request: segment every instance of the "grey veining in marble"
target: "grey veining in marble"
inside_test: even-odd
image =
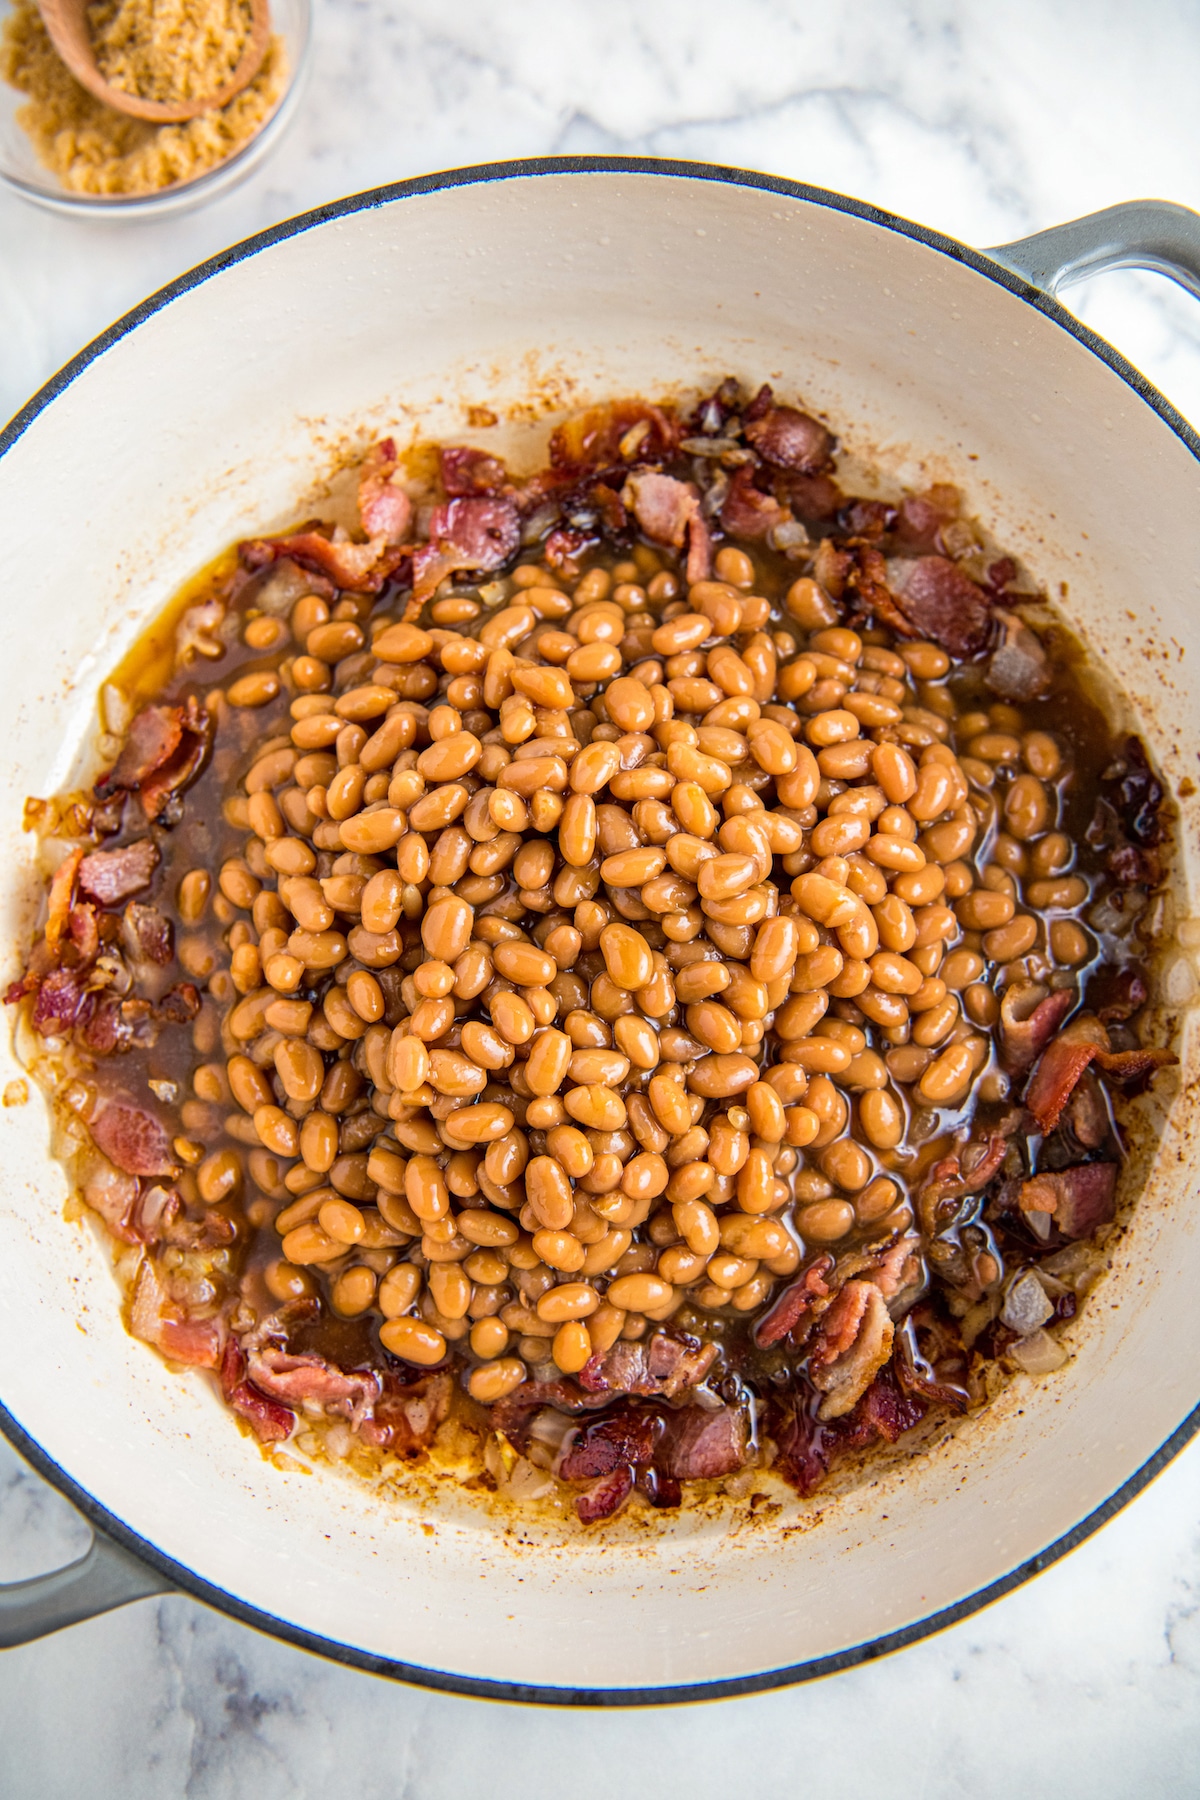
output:
[[[507,157],[597,151],[697,158],[761,168],[843,190],[986,246],[1124,198],[1156,194],[1200,207],[1200,11],[1192,0],[842,0],[529,0],[503,8],[485,0],[316,0],[316,65],[302,114],[279,153],[242,189],[201,214],[139,227],[86,226],[41,214],[0,193],[0,417],[8,414],[94,333],[147,292],[235,239],[328,198],[430,169]],[[1192,1447],[1112,1525],[1026,1589],[905,1654],[803,1689],[673,1712],[574,1715],[513,1709],[396,1687],[301,1654],[178,1598],[147,1602],[0,1658],[0,1799],[286,1800],[347,1790],[362,1800],[510,1800],[547,1786],[590,1800],[620,1789],[713,1800],[743,1791],[886,1791],[904,1800],[1047,1793],[1064,1800],[1200,1794],[1200,1445]],[[1073,291],[1074,307],[1140,365],[1188,416],[1200,422],[1200,308],[1161,280],[1124,273]],[[68,1509],[0,1443],[0,1578],[13,1579],[78,1555],[87,1534]]]

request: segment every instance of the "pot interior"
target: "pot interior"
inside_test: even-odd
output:
[[[33,419],[0,461],[9,584],[0,675],[6,753],[0,780],[0,906],[10,975],[33,919],[33,843],[19,828],[25,795],[51,793],[77,770],[103,675],[181,583],[233,539],[297,517],[341,457],[381,432],[460,437],[530,455],[562,412],[615,394],[693,392],[731,373],[819,411],[885,482],[955,481],[1000,543],[1020,556],[1111,676],[1182,807],[1174,904],[1186,947],[1195,871],[1200,634],[1197,460],[1146,399],[1063,326],[944,250],[830,205],[747,182],[614,168],[482,178],[383,201],[296,230],[178,293],[108,345]],[[460,1676],[587,1691],[676,1687],[749,1678],[840,1653],[957,1605],[1072,1530],[1150,1459],[1198,1401],[1200,1244],[1190,1198],[1199,1174],[1191,1038],[1156,1157],[1130,1170],[1146,1189],[1111,1276],[1067,1338],[1078,1357],[1047,1383],[1020,1377],[985,1415],[849,1492],[749,1520],[721,1504],[564,1539],[536,1522],[473,1508],[446,1485],[419,1478],[398,1510],[350,1479],[277,1468],[236,1431],[201,1376],[175,1375],[123,1329],[105,1256],[92,1232],[61,1218],[65,1189],[39,1096],[5,1111],[7,1174],[0,1206],[0,1357],[4,1406],[56,1464],[144,1542],[249,1608],[360,1654]],[[1184,948],[1162,976],[1182,1032],[1196,979]],[[22,1075],[6,1043],[0,1087]]]

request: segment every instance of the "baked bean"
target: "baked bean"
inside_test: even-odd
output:
[[[1036,775],[1017,775],[1008,787],[1004,802],[1004,816],[1007,827],[1013,838],[1023,841],[1037,837],[1044,832],[1050,818],[1050,804],[1045,788]]]
[[[987,932],[1008,924],[1015,914],[1015,904],[1010,894],[978,888],[955,903],[954,911],[961,925],[970,930]],[[1038,901],[1031,899],[1030,903],[1037,906]]]
[[[1009,923],[985,933],[983,939],[983,950],[990,961],[1006,962],[1025,955],[1035,946],[1038,934],[1037,920],[1029,914],[1016,914]]]
[[[893,1096],[883,1088],[866,1091],[859,1103],[859,1116],[864,1134],[878,1149],[892,1149],[900,1144],[904,1133],[904,1116],[899,1104]]]
[[[917,1082],[917,1091],[921,1099],[933,1106],[953,1105],[965,1095],[974,1072],[973,1059],[970,1051],[964,1044],[953,1043],[927,1069]]]
[[[842,1189],[849,1192],[854,1192],[865,1186],[872,1172],[871,1161],[865,1151],[851,1139],[847,1138],[827,1146],[821,1154],[819,1161],[822,1171]]]
[[[854,1207],[847,1201],[826,1200],[801,1207],[796,1213],[796,1227],[804,1239],[821,1244],[837,1242],[852,1229],[855,1221]]]
[[[659,1277],[646,1272],[620,1276],[609,1284],[607,1296],[609,1304],[627,1312],[646,1313],[665,1309],[674,1298],[674,1289]]]

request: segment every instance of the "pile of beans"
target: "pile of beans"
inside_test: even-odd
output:
[[[814,1248],[883,1245],[914,1225],[911,1194],[938,1138],[1008,1091],[993,1049],[1001,991],[1012,978],[1061,980],[1097,955],[1081,913],[1092,894],[1059,819],[1070,763],[1062,742],[983,690],[960,710],[946,651],[870,624],[850,630],[812,578],[781,582],[740,547],[719,550],[714,578],[686,587],[670,554],[643,545],[568,580],[535,561],[481,590],[436,598],[423,626],[396,620],[404,604],[302,594],[285,617],[259,610],[246,588],[236,669],[201,695],[217,726],[213,766],[187,799],[174,862],[178,961],[205,988],[175,1141],[185,1197],[240,1211],[251,1242],[238,1280],[257,1310],[313,1296],[332,1319],[359,1323],[359,1356],[386,1351],[421,1369],[457,1359],[471,1397],[486,1406],[534,1375],[576,1374],[595,1356],[668,1320],[705,1339],[754,1322]],[[208,809],[216,856],[210,881],[186,822]]]

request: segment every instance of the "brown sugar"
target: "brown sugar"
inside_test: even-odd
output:
[[[144,99],[165,102],[197,101],[217,92],[232,76],[249,37],[253,20],[248,0],[94,0],[88,9],[88,26],[100,72],[112,86]]]
[[[287,85],[288,69],[283,39],[273,34],[255,80],[225,106],[183,123],[156,126],[118,113],[92,97],[73,78],[54,50],[33,0],[16,0],[0,34],[0,76],[28,97],[16,118],[30,137],[39,160],[73,193],[118,196],[151,193],[192,179],[219,165],[249,142],[276,109]],[[244,0],[97,0],[88,13],[99,64],[109,82],[144,98],[164,100],[204,97],[227,81],[241,53],[249,27],[249,9]]]

